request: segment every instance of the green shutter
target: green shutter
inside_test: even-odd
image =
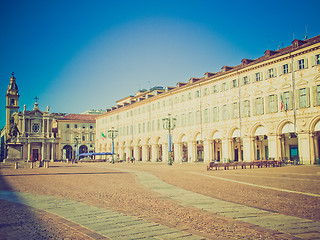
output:
[[[273,68],[274,73],[274,77],[277,77],[277,68]]]
[[[318,106],[317,99],[317,94],[316,89],[317,91],[317,86],[313,86],[312,89],[312,94],[313,102],[313,106]]]
[[[305,58],[304,61],[304,67],[305,69],[308,68],[308,58]]]
[[[278,112],[278,96],[279,95],[275,94],[275,112]]]
[[[288,110],[292,110],[293,108],[293,92],[291,91],[290,90],[289,95]]]
[[[288,65],[288,72],[291,73],[292,71],[292,64],[290,62]]]
[[[307,103],[306,101],[306,107],[310,107],[310,89],[308,86],[306,89],[306,99]]]
[[[264,97],[261,97],[262,101],[261,100],[262,108],[262,114],[264,114]]]
[[[295,96],[294,94],[295,102],[295,107],[297,110],[300,106],[299,102],[300,104],[300,99],[299,90],[295,90]]]
[[[270,113],[270,95],[268,96],[266,96],[266,112],[267,114]]]

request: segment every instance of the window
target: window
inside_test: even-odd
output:
[[[298,67],[299,71],[300,69],[304,69],[305,67],[305,60],[304,59],[300,59],[299,61],[298,59]]]
[[[226,89],[226,83],[222,83],[222,89],[220,90],[225,91]]]
[[[189,125],[193,125],[194,124],[193,119],[193,114],[194,113],[190,112],[188,114],[188,123]]]
[[[255,99],[255,113],[256,115],[260,115],[264,113],[264,102],[262,97],[259,97]]]
[[[281,110],[285,110],[285,111],[289,109],[291,109],[290,105],[291,107],[290,101],[291,103],[290,96],[290,92],[288,91],[286,92],[284,92],[283,95],[281,106]]]
[[[277,112],[277,95],[273,94],[271,95],[269,95],[269,112],[272,113]]]
[[[93,127],[94,126],[90,125],[90,129],[93,129]]]
[[[182,127],[186,125],[186,118],[185,114],[182,114],[181,119],[181,125]]]
[[[233,103],[233,118],[239,118],[239,104],[240,103],[237,102]]]
[[[319,54],[315,56],[315,64],[318,65],[320,64],[320,54]]]
[[[285,74],[289,73],[289,68],[288,64],[284,64],[282,67],[282,71],[284,75]]]
[[[226,104],[222,106],[222,116],[223,120],[227,120],[228,118],[228,109]]]
[[[306,88],[302,88],[304,89],[300,89],[299,92],[299,107],[302,108],[306,108],[307,106],[307,93]]]
[[[217,86],[215,84],[213,87],[213,93],[217,93],[218,91]]]
[[[235,79],[233,80],[232,81],[232,86],[233,88],[238,87],[238,83],[236,79]]]
[[[197,110],[196,113],[196,124],[200,124],[201,123],[201,119],[200,110]]]
[[[273,68],[269,69],[268,70],[268,77],[271,78],[275,77],[275,73]]]
[[[38,123],[34,123],[32,127],[32,129],[34,133],[38,133],[40,130],[40,124]]]
[[[200,96],[200,91],[198,91],[200,90],[196,91],[195,96],[195,98],[199,98]]]
[[[213,110],[213,121],[216,122],[219,120],[218,115],[219,114],[218,107],[214,107]]]
[[[185,100],[185,95],[182,95],[181,98],[181,102],[184,102]]]
[[[262,80],[261,77],[261,73],[259,72],[257,73],[255,73],[255,81],[257,82]]]
[[[243,78],[243,85],[245,85],[249,84],[249,81],[247,76],[246,76],[244,77]]]
[[[10,100],[10,105],[15,105],[15,100],[14,99],[10,99],[11,101]]]
[[[84,128],[82,129],[85,129],[85,125],[81,126]]]
[[[70,125],[68,124],[67,123],[66,128],[70,128]]]
[[[76,129],[78,127],[76,123],[74,126]]]
[[[192,97],[191,93],[188,93],[188,100],[191,100],[192,98]]]
[[[204,112],[204,122],[207,123],[209,122],[209,109],[205,109]]]
[[[318,106],[320,105],[320,85],[316,85],[318,86],[315,86],[315,105]]]
[[[208,95],[208,88],[205,88],[204,91],[204,96]]]
[[[249,100],[245,100],[244,103],[243,113],[244,117],[249,117],[250,115],[250,101]]]

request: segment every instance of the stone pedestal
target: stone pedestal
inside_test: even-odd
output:
[[[8,143],[7,146],[8,151],[7,152],[7,156],[6,161],[21,160],[22,160],[22,144],[20,143]]]

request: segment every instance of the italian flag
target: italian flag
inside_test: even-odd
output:
[[[102,134],[101,132],[103,139],[106,139],[106,137],[103,132]]]
[[[282,94],[280,95],[281,99],[281,110],[283,110],[284,106],[284,104]]]

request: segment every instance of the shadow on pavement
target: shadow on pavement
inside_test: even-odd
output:
[[[37,209],[24,205],[23,206],[23,201],[6,180],[1,171],[0,172],[0,239],[44,239],[68,239],[73,233],[67,233],[68,229],[66,226],[62,226],[56,221],[49,217],[44,214],[40,214]],[[84,239],[81,237],[77,237],[73,239]]]

